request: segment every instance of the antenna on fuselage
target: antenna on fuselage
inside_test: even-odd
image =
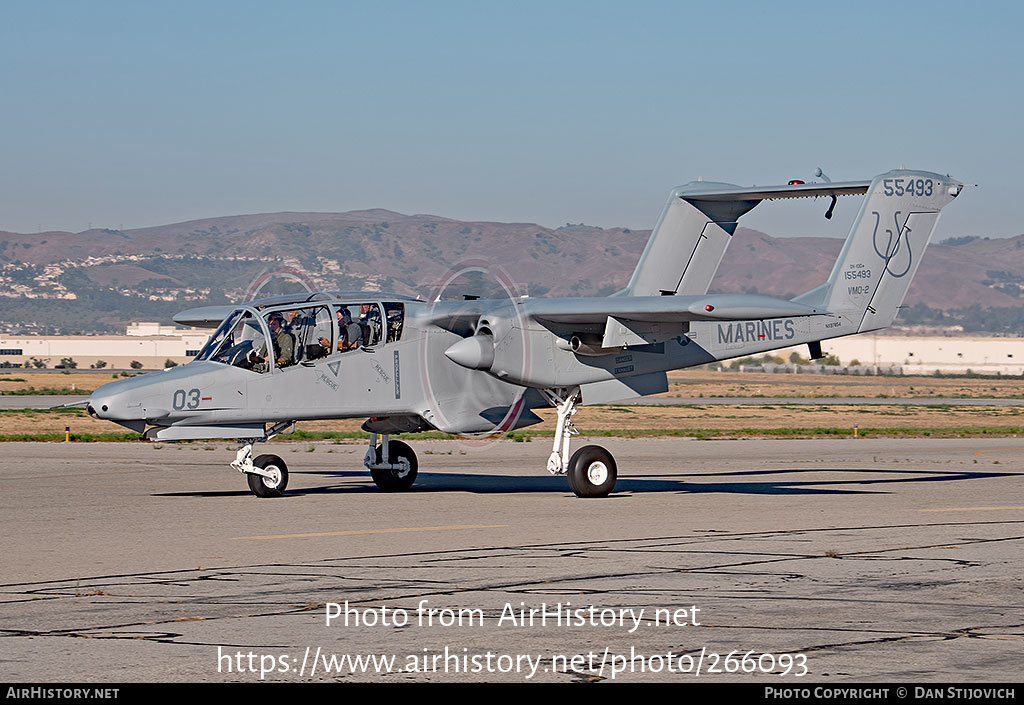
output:
[[[830,205],[825,214],[825,218],[829,220],[832,218],[835,207],[837,203],[837,196],[832,194]],[[820,178],[827,183],[831,183],[831,179],[826,175],[819,166],[815,171],[815,177]]]

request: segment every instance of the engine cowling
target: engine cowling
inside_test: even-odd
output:
[[[531,378],[532,369],[530,361],[536,354],[530,346],[546,344],[548,337],[534,337],[512,318],[506,315],[486,314],[479,318],[473,334],[450,345],[444,352],[445,356],[453,362],[465,368],[476,371],[483,371],[501,380],[524,386],[542,386],[547,380],[535,380]],[[549,366],[543,366],[544,372],[550,372]]]

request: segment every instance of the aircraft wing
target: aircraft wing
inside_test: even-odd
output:
[[[424,322],[463,335],[471,335],[473,326],[482,315],[500,315],[532,319],[548,327],[564,328],[576,324],[583,325],[606,324],[609,318],[638,323],[683,323],[691,321],[719,321],[752,320],[808,316],[828,313],[823,308],[762,295],[716,294],[699,296],[602,297],[570,299],[521,298],[516,300],[514,310],[505,301],[500,309],[492,309],[493,301],[447,302],[435,304],[436,308],[420,315]]]
[[[716,320],[723,321],[764,319],[807,316],[826,313],[823,309],[783,299],[759,295],[719,294],[720,295],[686,296],[615,297],[578,299],[529,299],[524,302],[524,313],[541,323],[548,322],[563,325],[577,323],[584,324],[605,323],[608,317],[629,321],[648,322],[678,322]]]
[[[229,305],[221,305],[219,306],[207,306],[190,309],[175,314],[172,319],[175,323],[198,328],[216,328],[224,319],[228,315],[238,308],[237,306]]]
[[[562,335],[571,332],[575,340],[580,333],[603,331],[600,337],[600,349],[593,352],[598,355],[604,350],[624,346],[638,346],[657,343],[685,334],[689,321],[750,321],[808,316],[827,313],[822,308],[777,298],[755,295],[723,294],[696,296],[615,297],[599,299],[553,300],[530,300],[524,308],[524,313],[542,325]]]

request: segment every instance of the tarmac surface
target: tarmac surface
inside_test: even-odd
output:
[[[721,397],[644,397],[618,402],[611,405],[646,406],[695,406],[822,405],[830,406],[841,405],[874,406],[878,405],[919,406],[973,406],[998,407],[1021,406],[1024,400],[1017,398],[907,397]]]
[[[416,441],[420,475],[412,492],[379,493],[360,466],[365,445],[344,443],[271,443],[258,449],[282,456],[291,470],[288,492],[280,499],[256,499],[228,462],[235,457],[229,443],[2,444],[0,522],[4,543],[0,599],[0,679],[14,682],[254,681],[618,681],[810,683],[925,682],[1015,682],[1019,680],[1024,622],[1024,439],[694,440],[680,439],[605,439],[620,468],[617,489],[608,499],[577,499],[563,479],[545,474],[548,443]]]
[[[641,397],[617,402],[610,405],[653,406],[775,405],[893,405],[918,406],[994,406],[998,407],[1021,406],[1024,400],[1017,398],[908,397],[706,397]],[[0,410],[31,409],[46,409],[74,403],[83,404],[89,397],[66,395],[0,395]]]
[[[0,395],[0,410],[33,409],[47,409],[70,404],[83,404],[88,400],[89,396],[73,395]]]

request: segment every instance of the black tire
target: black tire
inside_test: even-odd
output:
[[[611,454],[601,446],[589,445],[576,450],[571,457],[567,474],[570,487],[578,497],[603,497],[608,495],[614,487],[617,477],[617,470],[615,462]]]
[[[247,473],[247,478],[250,489],[257,497],[264,498],[281,496],[286,488],[288,480],[288,473],[286,465],[282,459],[275,455],[266,454],[256,457],[253,461],[253,465],[264,470],[276,471],[277,477],[276,481],[257,474]]]
[[[400,441],[390,441],[388,446],[389,462],[396,462],[398,458],[405,457],[410,465],[410,470],[403,475],[388,469],[375,469],[371,470],[372,479],[381,491],[388,492],[395,492],[407,490],[412,486],[417,476],[418,466],[416,455],[408,445]],[[376,459],[378,463],[382,462],[382,455],[381,446],[377,446],[376,453]]]

